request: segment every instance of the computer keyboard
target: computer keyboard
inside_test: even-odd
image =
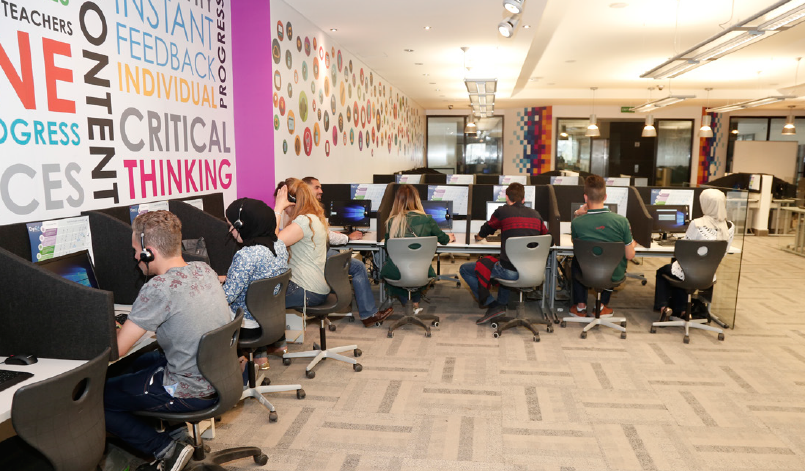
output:
[[[7,389],[12,386],[19,383],[31,378],[34,374],[27,372],[23,372],[7,370],[0,370],[0,391]]]
[[[128,314],[124,314],[119,314],[115,315],[116,322],[121,325],[123,325],[126,321],[128,317]]]
[[[489,242],[501,242],[501,235],[498,235],[494,234],[486,237],[486,240]]]

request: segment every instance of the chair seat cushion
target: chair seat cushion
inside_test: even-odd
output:
[[[535,287],[529,284],[522,284],[524,283],[528,283],[528,280],[519,280],[521,279],[513,280],[509,280],[494,278],[492,278],[489,280],[498,282],[500,285],[511,288],[519,288],[530,289]]]
[[[338,303],[338,299],[336,295],[332,293],[330,293],[322,304],[315,306],[307,306],[306,313],[309,316],[324,316],[332,313],[332,309],[336,307]],[[301,307],[294,307],[294,309],[300,313],[304,311],[304,308],[300,306]]]

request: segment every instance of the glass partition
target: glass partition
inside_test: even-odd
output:
[[[687,120],[657,120],[657,142],[656,165],[656,185],[665,186],[688,186],[690,181],[690,170],[693,133],[693,121]]]
[[[557,118],[556,155],[556,170],[566,170],[590,172],[591,139],[585,135],[586,130],[589,123],[587,119],[567,119]]]
[[[427,124],[428,133],[427,138],[427,166],[431,168],[451,168],[453,171],[448,173],[455,173],[457,167],[457,163],[463,155],[465,116],[450,116],[448,117],[428,117]]]

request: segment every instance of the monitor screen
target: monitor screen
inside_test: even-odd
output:
[[[425,212],[433,218],[441,229],[452,229],[453,201],[422,201],[422,205]]]
[[[99,288],[94,272],[94,269],[88,251],[83,250],[81,251],[58,257],[51,258],[37,263],[42,268],[65,278],[91,288]]]
[[[369,227],[370,221],[371,201],[365,200],[352,200],[348,201],[331,201],[328,216],[328,221],[330,225],[335,226]]]
[[[502,206],[506,204],[505,202],[492,201],[488,201],[486,204],[486,221],[490,220],[495,210]],[[531,202],[527,201],[523,205],[529,208],[533,208]]]
[[[575,211],[579,209],[584,203],[571,203],[571,220],[576,218]],[[617,214],[618,206],[617,204],[605,203],[604,206],[609,209],[610,212]]]
[[[646,207],[653,220],[653,232],[670,233],[685,233],[689,220],[688,207],[685,205],[650,205]]]

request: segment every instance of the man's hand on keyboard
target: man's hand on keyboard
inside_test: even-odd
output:
[[[481,237],[477,234],[474,235],[475,241],[480,241],[485,239]]]

